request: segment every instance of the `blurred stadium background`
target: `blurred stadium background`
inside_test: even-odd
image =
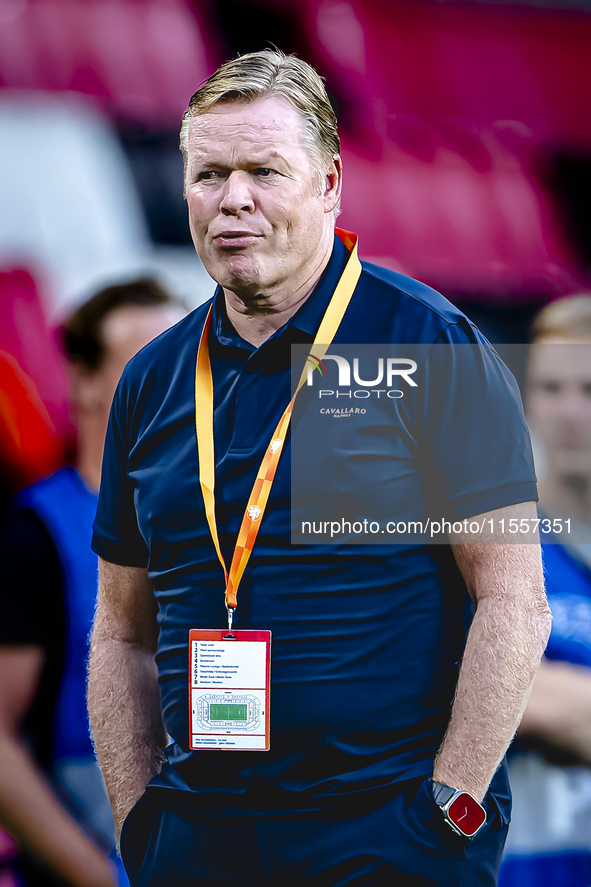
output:
[[[359,232],[361,256],[410,274],[436,287],[465,310],[495,342],[524,342],[532,313],[548,300],[589,287],[591,248],[591,0],[498,0],[145,0],[0,0],[0,456],[10,488],[37,478],[61,462],[68,431],[65,377],[52,331],[73,305],[106,284],[149,273],[162,279],[194,307],[214,291],[191,245],[182,190],[182,162],[178,147],[179,121],[193,91],[225,58],[274,44],[311,62],[324,77],[340,121],[345,173],[342,226]]]

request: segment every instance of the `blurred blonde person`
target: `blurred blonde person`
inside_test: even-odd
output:
[[[553,614],[553,627],[546,655],[535,681],[510,762],[510,776],[514,799],[513,816],[499,883],[504,887],[587,887],[591,882],[591,293],[564,298],[545,307],[534,319],[528,369],[526,408],[528,420],[538,446],[540,511],[557,529],[543,547],[548,598]]]

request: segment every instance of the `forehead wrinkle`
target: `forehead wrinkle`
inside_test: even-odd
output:
[[[220,121],[232,122],[232,117],[239,115],[240,119],[234,122],[238,125],[251,122],[253,118],[260,120],[262,114],[266,120],[266,125],[270,125],[285,129],[287,124],[292,128],[296,127],[304,130],[304,119],[297,109],[289,102],[277,96],[268,96],[251,102],[231,101],[215,105],[206,112],[192,116],[191,121],[199,120],[206,123],[210,122],[214,125]]]
[[[289,151],[282,151],[282,147],[291,148],[291,142],[278,143],[276,138],[271,144],[261,144],[260,133],[253,129],[252,136],[243,138],[238,141],[232,138],[226,139],[211,140],[206,136],[197,138],[189,143],[189,156],[188,168],[191,172],[200,166],[215,167],[222,169],[246,168],[259,165],[264,166],[271,162],[281,161],[281,169],[291,175],[298,166],[297,159],[294,166],[294,158],[288,158]],[[309,162],[305,149],[300,145],[303,157]]]
[[[247,143],[260,145],[261,139],[267,137],[269,144],[260,146],[262,151],[270,149],[280,142],[290,147],[293,143],[293,136],[297,135],[299,145],[303,148],[304,126],[300,117],[289,114],[281,116],[277,114],[270,120],[254,120],[248,119],[232,120],[228,114],[218,113],[214,110],[191,118],[188,137],[188,146],[190,151],[199,149],[199,142],[209,143],[213,140],[224,142],[239,139]]]
[[[217,139],[199,138],[194,140],[189,146],[190,156],[211,160],[216,157],[230,157],[234,160],[241,159],[245,162],[255,162],[259,159],[270,158],[281,158],[287,162],[286,151],[281,149],[290,147],[287,141],[283,143],[277,139],[273,139],[268,145],[261,141],[260,134],[249,136],[238,139]]]

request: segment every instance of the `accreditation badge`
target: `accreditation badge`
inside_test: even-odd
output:
[[[271,631],[209,629],[191,629],[189,635],[190,749],[203,749],[267,751],[270,747],[270,663]]]

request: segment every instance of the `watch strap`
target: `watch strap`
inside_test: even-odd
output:
[[[442,808],[456,793],[456,789],[439,782],[432,780],[432,790],[435,803]]]

